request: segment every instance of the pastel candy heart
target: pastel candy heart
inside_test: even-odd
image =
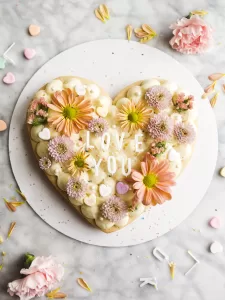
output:
[[[102,197],[106,197],[110,195],[112,189],[111,188],[111,187],[104,184],[101,184],[99,187],[99,192]]]
[[[0,131],[3,131],[7,129],[7,124],[2,120],[0,120]]]
[[[209,225],[213,228],[217,229],[221,227],[221,222],[219,218],[218,217],[214,217],[209,221]]]
[[[6,84],[13,84],[16,80],[14,74],[10,72],[9,71],[3,79],[3,82]]]
[[[4,69],[6,65],[6,60],[2,57],[0,57],[0,69]]]
[[[102,117],[106,117],[108,113],[108,108],[106,107],[98,107],[96,110],[97,114]]]
[[[212,254],[213,253],[214,254],[223,252],[223,246],[218,242],[217,241],[213,242],[210,246],[210,250]]]
[[[29,60],[33,58],[36,54],[36,53],[35,49],[30,48],[26,48],[25,50],[24,48],[24,54],[25,58]]]
[[[31,36],[36,36],[40,34],[40,27],[37,25],[31,24],[28,29],[29,32]]]
[[[96,203],[96,196],[93,194],[89,195],[91,196],[85,197],[84,202],[86,205],[91,206],[95,205]]]
[[[81,96],[85,95],[86,91],[86,89],[84,85],[77,85],[76,87],[75,85],[75,90],[78,95]]]
[[[180,159],[180,155],[176,150],[172,148],[172,149],[169,150],[168,155],[168,160],[171,161],[176,161]]]
[[[50,131],[48,128],[44,128],[43,130],[38,133],[39,138],[41,138],[43,140],[50,140],[50,134],[51,136]]]
[[[129,186],[125,183],[121,181],[119,182],[117,182],[116,187],[116,189],[117,193],[122,195],[127,193],[129,189]]]

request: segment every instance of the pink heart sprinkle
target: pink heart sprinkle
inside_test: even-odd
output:
[[[117,193],[122,195],[127,193],[129,189],[129,187],[126,183],[119,181],[121,182],[117,182],[116,187],[116,189]]]
[[[10,72],[9,71],[3,79],[3,82],[6,84],[13,84],[16,80],[14,74]]]
[[[25,58],[29,60],[33,58],[34,56],[35,58],[36,53],[35,49],[30,48],[26,48],[25,50],[24,48],[24,54]]]
[[[217,217],[213,217],[209,222],[209,224],[212,228],[219,229],[221,226],[221,222],[219,218]]]

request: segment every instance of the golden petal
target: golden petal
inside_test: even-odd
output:
[[[110,19],[110,15],[108,7],[104,4],[101,4],[99,7],[99,9],[103,17],[109,20]]]
[[[137,37],[138,38],[142,38],[148,36],[148,33],[147,33],[140,28],[138,28],[134,30],[136,38]]]
[[[3,199],[4,201],[6,206],[8,209],[9,210],[12,212],[15,212],[16,211],[16,207],[10,202],[6,199],[4,197]]]
[[[85,279],[79,278],[78,277],[77,281],[80,286],[90,292],[92,291],[88,284],[87,285],[86,281],[83,280]]]
[[[9,231],[8,232],[7,237],[8,239],[11,235],[16,225],[16,222],[12,222],[10,225]]]
[[[218,91],[212,98],[211,97],[210,103],[212,107],[213,108],[216,104],[219,93]]]
[[[147,36],[140,39],[141,44],[142,43],[145,43],[152,39],[154,36],[150,35]]]
[[[26,201],[27,200],[24,194],[18,189],[14,190]]]
[[[133,28],[131,25],[127,25],[126,27],[127,37],[128,41],[130,41],[132,36]]]
[[[176,266],[174,262],[170,262],[169,265],[171,278],[174,279],[175,275],[175,268]]]
[[[105,18],[104,17],[100,11],[99,9],[95,9],[94,14],[95,12],[95,15],[98,19],[104,23],[106,22]]]
[[[156,32],[147,24],[143,24],[142,27],[143,31],[147,33],[152,35],[156,35]]]
[[[208,12],[203,10],[195,10],[193,11],[189,14],[194,15],[198,15],[203,16],[207,14],[208,14]]]

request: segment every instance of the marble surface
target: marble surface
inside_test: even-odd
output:
[[[27,204],[14,213],[6,211],[3,201],[0,202],[0,235],[6,236],[11,221],[17,221],[17,226],[11,238],[0,245],[0,251],[6,251],[5,265],[0,274],[0,300],[12,299],[6,292],[7,283],[16,278],[21,267],[21,256],[28,251],[37,255],[54,255],[64,264],[66,271],[62,289],[68,295],[68,299],[94,299],[122,300],[131,299],[212,300],[224,300],[225,280],[224,276],[225,258],[223,253],[214,255],[207,250],[214,239],[225,245],[225,226],[218,230],[211,229],[207,223],[210,218],[215,215],[223,217],[225,213],[224,193],[225,189],[225,179],[218,175],[218,171],[225,163],[225,125],[224,118],[225,104],[224,95],[222,91],[215,108],[215,112],[219,133],[219,155],[213,180],[202,202],[191,216],[177,228],[157,240],[134,247],[109,249],[86,245],[61,235],[42,221]],[[91,40],[107,38],[125,38],[124,28],[128,23],[136,27],[143,23],[149,23],[158,32],[158,37],[148,44],[162,50],[175,58],[192,72],[203,86],[208,85],[207,74],[225,71],[224,30],[225,4],[223,0],[208,1],[204,0],[193,1],[177,0],[164,1],[152,0],[113,0],[106,2],[111,10],[111,20],[104,25],[94,17],[93,10],[101,3],[97,1],[65,0],[8,1],[0,0],[0,53],[15,40],[16,45],[9,55],[16,61],[16,67],[9,66],[4,70],[0,70],[0,80],[8,70],[15,74],[17,81],[11,86],[0,84],[0,119],[4,119],[9,126],[14,106],[22,89],[33,74],[48,60],[69,47]],[[208,20],[215,29],[215,47],[211,52],[201,56],[184,56],[171,50],[168,45],[170,35],[169,24],[194,9],[204,9],[209,11]],[[10,166],[8,155],[8,131],[0,132],[0,196],[8,198],[15,195],[14,189],[16,185]],[[171,282],[167,264],[159,262],[152,255],[152,249],[156,246],[161,248],[177,263],[176,278]],[[139,277],[157,276],[159,286],[159,292],[149,285],[139,289]],[[41,36],[34,38],[27,35],[27,27],[33,22],[41,25]],[[195,254],[201,262],[191,274],[184,276],[185,271],[194,263],[187,253],[188,248]],[[82,275],[94,290],[91,294],[81,289],[76,283],[76,278]],[[29,61],[24,59],[22,54],[24,47],[34,47],[37,52],[36,59]]]

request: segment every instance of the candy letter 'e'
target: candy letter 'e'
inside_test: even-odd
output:
[[[139,148],[139,146],[143,143],[139,141],[139,137],[142,137],[144,135],[142,134],[136,134],[135,137],[135,151],[139,153],[140,152],[142,152],[142,149]]]

